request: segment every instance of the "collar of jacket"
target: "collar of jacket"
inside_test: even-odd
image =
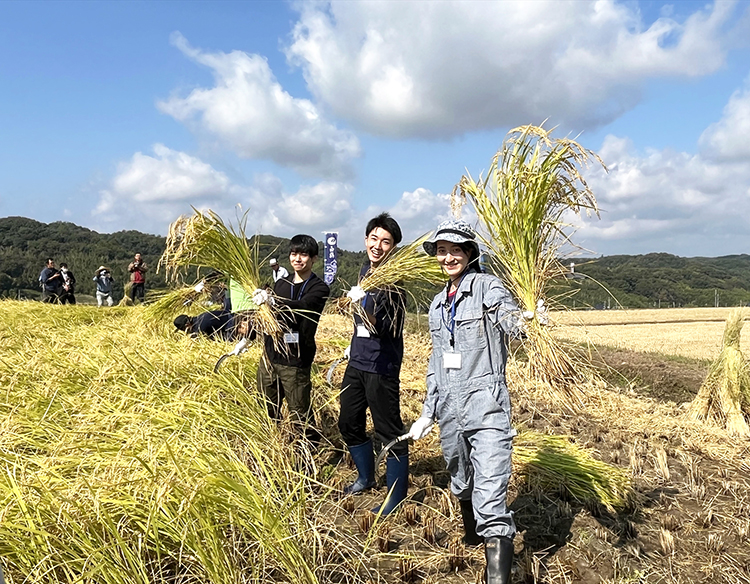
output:
[[[475,271],[472,270],[463,277],[456,292],[456,302],[458,303],[463,298],[471,294],[473,289],[474,281],[479,274]],[[448,291],[450,284],[450,280],[443,288],[440,299],[440,304],[446,304],[448,301]]]

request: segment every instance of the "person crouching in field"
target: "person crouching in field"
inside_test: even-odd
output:
[[[454,220],[440,223],[433,238],[423,244],[425,251],[435,257],[449,278],[444,290],[435,297],[429,309],[429,324],[433,346],[426,379],[427,393],[420,418],[410,428],[409,437],[417,441],[427,435],[436,419],[439,425],[442,452],[451,476],[451,490],[459,500],[466,534],[464,541],[473,546],[485,541],[486,582],[490,584],[509,584],[514,551],[512,542],[516,532],[513,514],[507,507],[507,492],[511,469],[512,438],[517,434],[511,426],[511,404],[505,380],[508,336],[522,336],[523,315],[501,280],[493,275],[480,273],[479,250],[473,229],[464,221]]]
[[[321,436],[314,426],[311,399],[312,384],[311,379],[311,366],[316,353],[315,335],[320,317],[330,293],[329,288],[312,270],[319,253],[318,242],[310,235],[298,234],[290,240],[289,260],[295,274],[278,280],[274,284],[273,295],[262,289],[257,289],[253,295],[253,302],[259,306],[269,301],[279,308],[279,320],[289,329],[283,336],[281,348],[275,344],[275,339],[266,335],[264,341],[264,355],[257,368],[257,385],[267,398],[269,416],[279,421],[282,400],[286,397],[291,418],[302,427],[307,438],[316,445]]]
[[[346,294],[354,304],[359,303],[368,322],[363,321],[359,311],[354,312],[355,328],[349,351],[349,361],[343,378],[340,399],[339,429],[358,471],[358,479],[344,489],[345,494],[355,494],[375,487],[373,442],[366,433],[366,413],[369,406],[376,436],[383,445],[406,433],[400,413],[400,370],[404,354],[403,331],[405,312],[405,293],[401,288],[366,292],[356,285]],[[402,238],[400,226],[389,214],[383,213],[370,220],[365,231],[365,245],[368,258],[360,273],[360,280],[372,269],[385,262]],[[408,477],[408,442],[402,441],[393,447],[387,458],[386,476],[389,495],[383,504],[371,510],[386,517],[406,497]]]

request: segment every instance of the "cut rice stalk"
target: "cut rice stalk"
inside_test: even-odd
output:
[[[517,300],[522,310],[536,313],[540,300],[550,305],[550,282],[566,272],[559,259],[563,247],[572,245],[565,218],[569,213],[598,212],[595,198],[579,170],[591,160],[601,163],[597,155],[570,139],[551,139],[551,132],[535,126],[524,126],[512,130],[493,159],[486,179],[476,181],[467,175],[459,182],[459,190],[473,206],[480,223],[479,233],[484,245],[489,249],[493,265]],[[583,401],[579,386],[593,375],[592,368],[553,337],[536,316],[526,326],[530,378],[547,384],[562,395],[563,402],[570,407],[579,407]]]
[[[179,271],[189,266],[205,267],[220,271],[227,277],[236,281],[249,296],[263,285],[260,276],[259,248],[257,238],[254,244],[250,244],[244,230],[247,213],[240,219],[237,231],[230,225],[226,225],[216,213],[210,210],[203,212],[194,209],[196,213],[190,217],[182,216],[170,225],[165,251],[160,260],[159,267],[164,266],[170,279],[175,280],[179,277]],[[269,303],[265,303],[249,313],[251,325],[256,332],[272,336],[281,347],[282,333],[286,330],[277,318],[277,309]]]

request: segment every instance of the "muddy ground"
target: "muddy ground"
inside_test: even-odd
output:
[[[671,582],[750,583],[750,474],[747,462],[750,443],[737,442],[742,455],[733,459],[712,455],[679,436],[659,428],[630,428],[627,419],[603,418],[599,411],[564,414],[558,408],[514,394],[514,426],[565,435],[577,443],[591,449],[600,460],[626,468],[633,478],[634,494],[630,506],[615,512],[576,502],[561,491],[546,492],[513,477],[509,497],[518,528],[513,583],[598,583]],[[448,475],[435,444],[428,450],[415,446],[412,456],[410,502],[396,515],[371,529],[367,509],[381,501],[386,491],[383,485],[378,491],[343,501],[344,510],[336,521],[362,542],[371,536],[370,577],[373,582],[436,582],[457,583],[482,581],[483,549],[465,547],[460,542],[462,531],[458,506],[448,489]],[[655,408],[663,405],[677,417],[694,396],[706,374],[708,363],[685,360],[667,360],[653,355],[601,348],[596,355],[597,366],[610,385],[608,391],[621,393]],[[332,480],[351,481],[354,471],[342,461]]]

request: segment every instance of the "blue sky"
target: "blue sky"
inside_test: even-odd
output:
[[[750,2],[539,2],[92,2],[0,2],[0,216],[22,215],[46,222],[65,220],[105,232],[131,228],[164,235],[170,222],[193,207],[214,209],[228,219],[249,208],[249,230],[286,236],[337,229],[346,248],[361,248],[363,224],[377,211],[390,210],[411,238],[429,230],[449,214],[448,195],[467,169],[474,177],[486,168],[510,127],[547,120],[559,136],[572,135],[600,155],[611,172],[591,168],[586,175],[602,209],[601,218],[571,219],[579,227],[573,239],[597,255],[667,252],[690,257],[747,253],[750,246]]]

